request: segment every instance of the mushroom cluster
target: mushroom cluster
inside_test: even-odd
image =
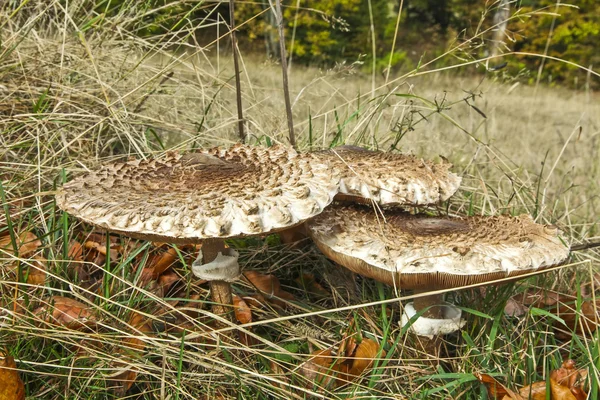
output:
[[[450,198],[460,186],[461,178],[450,171],[451,165],[442,159],[438,164],[411,156],[372,151],[352,146],[342,146],[326,151],[304,154],[282,146],[266,148],[238,144],[230,148],[215,148],[188,154],[169,153],[161,158],[107,164],[97,170],[85,173],[62,186],[56,197],[57,205],[66,212],[96,226],[136,238],[174,243],[202,243],[202,251],[191,267],[195,275],[210,282],[213,310],[217,314],[225,314],[232,304],[230,283],[240,274],[236,251],[225,247],[223,239],[279,232],[307,221],[307,231],[327,257],[356,272],[400,288],[424,292],[511,277],[558,264],[568,256],[568,249],[563,243],[556,228],[536,224],[528,217],[488,217],[444,218],[408,214],[397,207],[437,204]],[[418,334],[430,336],[453,331],[462,325],[459,309],[443,304],[441,296],[422,296],[405,307],[404,324],[416,313],[424,314],[411,328]],[[371,206],[329,204],[335,200],[367,204]]]

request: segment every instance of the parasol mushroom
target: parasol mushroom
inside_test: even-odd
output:
[[[344,145],[328,150],[312,153],[319,158],[341,171],[340,190],[335,200],[370,204],[372,201],[380,205],[424,205],[435,204],[446,200],[453,195],[460,186],[461,178],[449,170],[453,166],[445,160],[439,163],[421,159],[411,155],[374,151],[355,146]]]
[[[531,217],[524,215],[516,217],[503,216],[454,218],[413,215],[399,211],[387,211],[383,214],[377,214],[367,207],[332,205],[321,214],[306,224],[310,235],[318,247],[327,257],[357,273],[403,289],[412,289],[418,292],[426,292],[492,281],[497,279],[515,277],[530,272],[544,269],[562,263],[568,256],[569,250],[562,240],[556,227],[534,223]],[[417,313],[425,311],[410,328],[419,335],[431,337],[457,330],[462,323],[459,309],[443,303],[442,294],[418,297],[414,303],[407,305],[403,319],[404,324]]]
[[[240,275],[236,252],[224,248],[224,239],[267,234],[299,224],[321,212],[332,200],[337,191],[339,179],[331,168],[308,154],[299,154],[293,149],[280,146],[265,148],[237,144],[229,149],[217,148],[184,155],[169,153],[162,159],[138,160],[104,165],[98,170],[86,173],[63,185],[56,196],[57,205],[69,214],[98,227],[135,238],[180,244],[203,242],[198,260],[192,266],[195,275],[210,281],[213,310],[216,314],[224,314],[232,303],[230,282]]]

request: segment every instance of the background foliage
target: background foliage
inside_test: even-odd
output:
[[[400,2],[387,0],[283,0],[284,23],[288,54],[295,62],[327,68],[339,63],[362,63],[366,71],[374,66],[380,72],[390,65],[397,70],[409,70],[417,67],[424,56],[430,59],[460,45],[454,57],[443,57],[436,67],[452,63],[456,58],[472,60],[488,56],[493,38],[493,18],[502,1],[452,0],[406,0],[402,2],[403,8],[394,50],[391,54]],[[586,71],[572,64],[543,58],[547,56],[589,67],[600,64],[598,45],[600,38],[600,3],[594,0],[581,0],[572,5],[550,0],[511,0],[508,22],[500,47],[503,53],[520,52],[518,56],[507,56],[501,63],[507,62],[505,76],[531,82],[539,81],[564,84],[576,88],[587,88],[590,82]],[[96,0],[94,8],[80,7],[81,20],[77,22],[83,30],[110,28],[107,21],[116,22],[142,37],[164,41],[181,32],[182,25],[188,24],[192,33],[189,39],[204,44],[213,43],[227,32],[229,19],[228,3],[172,0]],[[265,53],[268,57],[278,58],[277,23],[268,0],[254,1],[236,1],[236,17],[239,27],[240,46],[244,52]],[[34,15],[44,6],[44,2],[21,2],[10,0],[14,8],[29,8]],[[45,12],[44,16],[51,22],[53,13]],[[29,15],[21,10],[19,16]]]

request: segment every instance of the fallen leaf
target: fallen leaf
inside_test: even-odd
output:
[[[260,309],[265,306],[265,304],[266,300],[265,300],[264,296],[257,294],[253,294],[244,297],[245,302],[252,308]]]
[[[319,350],[311,353],[311,358],[300,365],[300,369],[299,370],[300,374],[310,381],[318,383],[321,387],[327,387],[331,385],[337,377],[339,370],[339,366],[337,358],[333,353],[331,349],[327,349],[325,350]]]
[[[152,256],[147,264],[143,269],[140,278],[139,285],[143,287],[147,285],[151,280],[155,280],[173,265],[177,260],[177,252],[175,248],[171,247],[166,251],[161,252]]]
[[[131,387],[137,378],[137,372],[132,365],[125,363],[118,362],[114,367],[120,370],[116,373],[106,377],[105,379],[108,381],[114,382],[114,386],[108,386],[114,393],[120,397],[124,397],[126,393]]]
[[[275,385],[281,389],[286,389],[288,384],[290,380],[288,375],[283,367],[277,362],[271,359],[270,364],[271,375],[274,375],[279,382],[273,381],[274,385]]]
[[[250,308],[243,298],[237,295],[233,295],[233,304],[236,321],[237,320],[240,324],[244,324],[252,322],[252,313]],[[238,334],[240,341],[244,346],[249,347],[253,346],[257,344],[257,340],[253,337],[245,332],[240,330]],[[252,328],[246,328],[249,330]]]
[[[588,397],[584,390],[583,383],[588,372],[584,370],[576,370],[575,363],[571,360],[566,360],[559,369],[555,370],[550,373],[549,384],[552,400],[583,400]],[[486,386],[489,396],[494,399],[511,400],[546,400],[547,396],[547,386],[545,381],[535,382],[520,389],[518,393],[511,391],[492,377],[486,374],[476,374],[476,377]]]
[[[279,232],[280,241],[284,244],[289,244],[291,248],[295,248],[299,247],[299,243],[308,237],[308,235],[304,224],[300,224],[290,228],[285,229]]]
[[[67,256],[72,260],[81,262],[82,260],[83,262],[83,246],[79,242],[75,240],[71,240],[69,243],[68,251],[67,252]]]
[[[287,300],[295,300],[295,296],[293,294],[283,290],[279,290],[278,294],[277,292],[277,297]]]
[[[540,289],[529,289],[511,297],[507,302],[504,311],[506,315],[518,317],[526,314],[529,307],[533,307],[542,308],[554,305],[560,301],[567,301],[571,297],[562,295],[561,294],[550,290]]]
[[[241,297],[237,295],[233,295],[233,304],[236,320],[241,324],[246,324],[252,322],[252,313],[250,308],[246,302]]]
[[[164,297],[169,291],[173,284],[174,284],[180,280],[179,276],[176,272],[172,270],[159,276],[158,281],[158,287],[159,289],[157,293],[160,297]]]
[[[546,400],[547,396],[547,386],[545,381],[539,381],[524,387],[520,389],[517,397],[511,397],[505,396],[504,400],[507,400],[515,398],[521,400]],[[550,385],[551,389],[551,393],[553,393],[552,385],[556,385],[556,383],[551,382]],[[558,400],[563,399],[561,396]]]
[[[16,364],[12,356],[6,356],[0,363],[0,400],[25,400],[25,390],[24,385],[18,374]]]
[[[350,358],[352,362],[349,374],[355,377],[359,376],[368,368],[372,365],[379,352],[380,348],[379,344],[373,340],[365,337],[357,347],[354,353]],[[385,351],[382,351],[382,356],[385,357]]]
[[[327,298],[331,297],[331,293],[324,288],[321,284],[316,281],[314,274],[308,273],[303,273],[302,275],[295,279],[295,282],[302,287],[304,287],[309,294],[315,295],[319,297],[327,297]]]
[[[563,320],[568,328],[578,334],[584,334],[588,336],[596,330],[600,321],[598,314],[598,306],[590,301],[583,301],[580,310],[576,311],[573,302],[566,304],[561,304],[558,308],[554,310],[555,314]],[[571,335],[560,330],[563,324],[555,324],[557,336],[564,340],[570,339]]]
[[[93,241],[89,240],[84,243],[84,248],[93,250],[97,251],[100,255],[107,256],[107,251],[106,244]],[[122,247],[115,244],[110,244],[108,251],[110,255],[110,260],[114,262],[118,259],[118,257],[122,250]]]
[[[137,312],[132,312],[128,324],[128,329],[133,333],[122,341],[123,345],[119,347],[119,352],[125,352],[124,356],[125,360],[119,360],[113,363],[113,367],[120,371],[106,378],[106,379],[116,384],[111,388],[116,395],[123,396],[128,391],[136,380],[138,373],[131,362],[126,361],[127,356],[139,357],[141,352],[145,349],[146,343],[141,337],[148,333],[152,333],[152,325],[150,319],[142,314]]]
[[[364,372],[366,370],[371,367],[380,349],[380,347],[378,343],[371,339],[365,338],[358,344],[356,344],[354,337],[348,338],[349,343],[346,347],[346,356],[341,362],[339,368],[340,372],[338,381],[336,382],[337,386],[349,383],[358,379]],[[385,356],[385,352],[382,352],[382,356]]]
[[[380,350],[379,344],[375,341],[371,339],[365,338],[357,345],[354,337],[349,337],[341,341],[340,350],[340,355],[336,357],[331,349],[314,351],[311,358],[300,366],[300,373],[308,379],[314,381],[325,388],[333,383],[338,387],[357,380],[367,369],[371,367]],[[381,354],[385,357],[385,351]]]
[[[46,259],[36,256],[31,263],[33,265],[28,267],[27,278],[27,283],[34,285],[44,285],[46,278]]]
[[[509,298],[506,303],[504,309],[504,313],[508,316],[515,317],[519,317],[524,315],[527,313],[528,307],[513,298]]]
[[[150,319],[142,314],[137,312],[132,312],[132,313],[128,322],[128,330],[132,331],[132,336],[125,338],[123,341],[126,346],[125,347],[135,350],[140,351],[145,348],[145,343],[140,337],[140,333],[145,334],[152,332],[152,325]]]
[[[36,235],[29,231],[18,234],[19,235],[15,234],[15,241],[18,248],[18,256],[22,258],[26,258],[30,256],[37,251],[37,249],[43,244]],[[0,249],[8,252],[14,255],[14,249],[12,243],[10,234],[3,234],[0,238]]]
[[[487,374],[475,373],[476,378],[483,384],[485,385],[489,396],[494,399],[502,399],[509,394],[509,389],[508,389],[494,378]]]
[[[51,323],[64,326],[70,329],[80,330],[91,329],[96,327],[97,319],[93,312],[88,305],[76,300],[70,298],[59,296],[53,296],[46,304],[36,309],[33,313],[40,317],[45,321]]]
[[[20,266],[22,275],[21,274],[21,278],[26,278],[26,282],[32,285],[44,285],[46,276],[46,259],[36,255],[33,259],[29,259],[27,263],[20,263],[14,262],[9,268],[14,275],[17,275],[19,266]]]
[[[294,300],[295,298],[292,294],[281,289],[281,285],[279,280],[276,276],[271,274],[267,275],[261,273],[257,271],[250,270],[243,273],[246,280],[259,291],[257,295],[251,296],[256,298],[259,303],[264,303],[265,299],[271,303],[284,309],[287,305],[286,300]],[[252,305],[257,306],[257,302]]]
[[[550,378],[559,385],[568,388],[570,392],[576,400],[586,399],[587,395],[584,386],[587,376],[587,370],[577,369],[574,360],[568,359],[563,362],[560,368],[551,372]]]
[[[244,276],[248,282],[261,292],[268,297],[275,295],[280,291],[280,283],[277,277],[271,274],[267,275],[261,273],[257,271],[250,270],[243,273]]]

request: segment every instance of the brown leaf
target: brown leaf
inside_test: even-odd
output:
[[[160,297],[164,297],[166,293],[168,293],[169,289],[171,288],[173,284],[180,280],[179,276],[176,272],[172,270],[159,276],[158,281],[158,287],[159,289],[156,294]]]
[[[177,251],[173,247],[152,256],[149,261],[143,269],[139,281],[139,286],[144,287],[151,281],[157,279],[177,261]]]
[[[24,385],[18,374],[16,364],[12,356],[6,356],[0,363],[0,400],[25,400],[25,390]]]
[[[245,271],[243,275],[246,279],[249,282],[257,289],[261,292],[268,297],[275,295],[280,291],[280,283],[277,277],[271,274],[267,275],[261,273],[257,271],[249,270],[251,271]]]
[[[97,320],[92,310],[86,304],[70,298],[59,296],[53,296],[46,305],[41,306],[34,311],[34,314],[42,318],[44,321],[64,326],[70,329],[82,330],[95,328]]]
[[[128,324],[129,329],[133,334],[122,341],[123,345],[118,347],[118,351],[136,357],[144,350],[146,345],[145,341],[141,339],[142,335],[152,332],[152,326],[149,318],[140,313],[132,312]],[[113,366],[122,371],[106,378],[115,384],[112,388],[116,395],[124,396],[127,391],[131,388],[137,377],[138,371],[133,368],[131,363],[124,356],[125,360],[113,362]]]
[[[44,285],[46,277],[46,259],[36,256],[32,262],[33,265],[28,268],[27,279],[27,283],[34,285]]]
[[[152,259],[149,266],[152,267],[156,276],[160,275],[173,265],[177,260],[177,253],[176,248],[170,247],[167,251],[157,255]]]
[[[107,253],[106,243],[100,243],[89,240],[84,243],[84,248],[94,250],[99,254],[106,257]],[[110,255],[110,260],[114,262],[114,261],[118,260],[119,255],[123,250],[122,246],[117,245],[111,243],[108,250]]]
[[[338,381],[336,382],[338,386],[357,380],[363,372],[371,366],[376,358],[380,348],[379,344],[373,340],[366,338],[363,339],[360,344],[356,344],[354,337],[350,337],[344,342],[348,342],[346,345],[346,357],[340,364],[340,373]],[[386,352],[381,352],[384,357]]]
[[[499,382],[494,378],[490,375],[486,374],[475,373],[476,378],[485,385],[488,392],[488,395],[495,399],[509,400],[512,399],[517,400],[521,400],[522,398],[519,394],[515,393]]]
[[[67,254],[68,257],[72,260],[80,262],[83,261],[83,246],[78,241],[74,240],[73,240],[69,242],[69,246]]]
[[[252,313],[250,308],[246,302],[241,297],[237,295],[233,295],[233,304],[235,315],[237,321],[242,324],[246,324],[252,322]]]
[[[582,386],[588,371],[576,369],[574,361],[570,360],[565,360],[560,368],[551,372],[550,377],[551,398],[554,400],[583,400],[588,397]],[[493,399],[512,400],[545,400],[547,397],[547,387],[546,382],[542,381],[536,382],[519,390],[519,393],[514,393],[498,382],[491,376],[484,374],[476,374],[477,378],[486,385],[489,394]]]
[[[18,248],[18,256],[22,258],[26,258],[30,256],[37,251],[37,249],[43,244],[36,235],[31,232],[27,231],[28,232],[23,232],[15,236],[15,240]],[[0,238],[0,249],[8,252],[14,255],[14,250],[12,245],[11,236],[8,234],[3,234]]]
[[[586,394],[583,386],[587,377],[587,370],[577,369],[574,360],[568,359],[563,362],[560,368],[551,372],[550,378],[558,384],[569,389],[571,394],[578,400],[587,398],[587,394]]]
[[[331,293],[324,288],[321,284],[316,281],[314,274],[310,273],[304,273],[299,277],[294,280],[301,286],[305,287],[308,293],[315,295],[319,297],[327,297],[327,298],[331,297]]]
[[[574,310],[575,305],[572,301],[570,304],[561,304],[558,308],[554,310],[557,316],[563,319],[568,328],[578,334],[584,334],[588,336],[596,330],[600,320],[597,313],[598,309],[597,305],[590,301],[584,301],[579,311]],[[570,334],[561,331],[562,324],[556,324],[557,336],[562,339],[570,339]]]
[[[28,263],[18,263],[16,262],[10,265],[10,269],[15,276],[17,275],[19,266],[20,265],[22,272],[22,277],[26,277],[26,282],[32,285],[44,285],[46,276],[46,259],[39,256],[35,256],[34,258],[29,260]]]
[[[352,358],[351,356],[352,362],[351,367],[349,371],[349,374],[357,377],[361,375],[364,371],[372,365],[379,352],[380,348],[379,344],[372,339],[364,338],[361,343],[357,347]],[[385,356],[385,352],[382,350],[382,356]]]
[[[527,312],[528,308],[522,303],[513,298],[509,298],[506,303],[504,309],[504,313],[509,316],[516,317],[524,316]]]
[[[150,319],[142,314],[136,312],[132,312],[128,324],[130,328],[129,330],[132,331],[132,336],[125,338],[124,341],[125,347],[135,350],[140,351],[144,350],[145,346],[145,342],[140,338],[140,332],[144,334],[152,332],[152,325]]]
[[[508,399],[539,400],[546,400],[546,382],[540,381],[524,387],[520,389],[518,394],[513,394],[514,397],[508,397]],[[505,399],[507,398],[505,395]]]
[[[234,311],[236,319],[240,324],[244,324],[252,322],[252,313],[250,308],[243,298],[233,294],[233,301]],[[238,334],[240,341],[244,346],[249,347],[253,346],[257,344],[257,340],[246,332],[239,330]],[[246,329],[251,330],[251,327]]]
[[[270,366],[271,374],[275,375],[275,376],[280,382],[275,381],[272,383],[281,389],[286,389],[290,381],[290,379],[287,373],[287,367],[285,370],[282,365],[275,361],[271,359]]]
[[[135,382],[137,378],[137,371],[133,369],[131,365],[124,364],[119,362],[114,366],[122,371],[105,379],[115,383],[111,388],[115,394],[123,398],[127,392]]]
[[[156,249],[160,252],[153,254],[143,268],[139,278],[138,285],[145,288],[160,297],[164,297],[174,283],[181,279],[170,267],[177,262],[177,251],[172,246],[166,251],[160,249]],[[137,267],[143,267],[143,264]]]
[[[262,295],[258,294],[251,294],[253,295],[246,296],[244,297],[244,301],[252,308],[260,309],[265,305],[265,301],[266,301]]]
[[[299,242],[307,238],[308,236],[306,229],[303,223],[290,228],[285,229],[279,232],[280,241],[284,244],[290,244],[293,249],[299,247]]]
[[[529,289],[513,296],[507,301],[504,312],[510,316],[521,316],[525,314],[529,307],[533,307],[542,308],[556,304],[559,301],[565,301],[571,298],[569,296],[565,296],[551,290],[539,289]]]
[[[339,365],[331,349],[324,350],[318,350],[311,353],[311,358],[300,365],[300,374],[309,380],[320,384],[320,386],[327,387],[333,383],[339,372]]]
[[[554,380],[550,378],[550,384],[552,396],[552,400],[578,400],[572,393],[570,388],[560,385]],[[547,397],[540,397],[539,400],[545,400]],[[533,400],[538,400],[537,398]]]
[[[279,290],[278,294],[277,292],[277,297],[278,297],[285,300],[295,300],[295,296],[293,294],[283,290]]]

